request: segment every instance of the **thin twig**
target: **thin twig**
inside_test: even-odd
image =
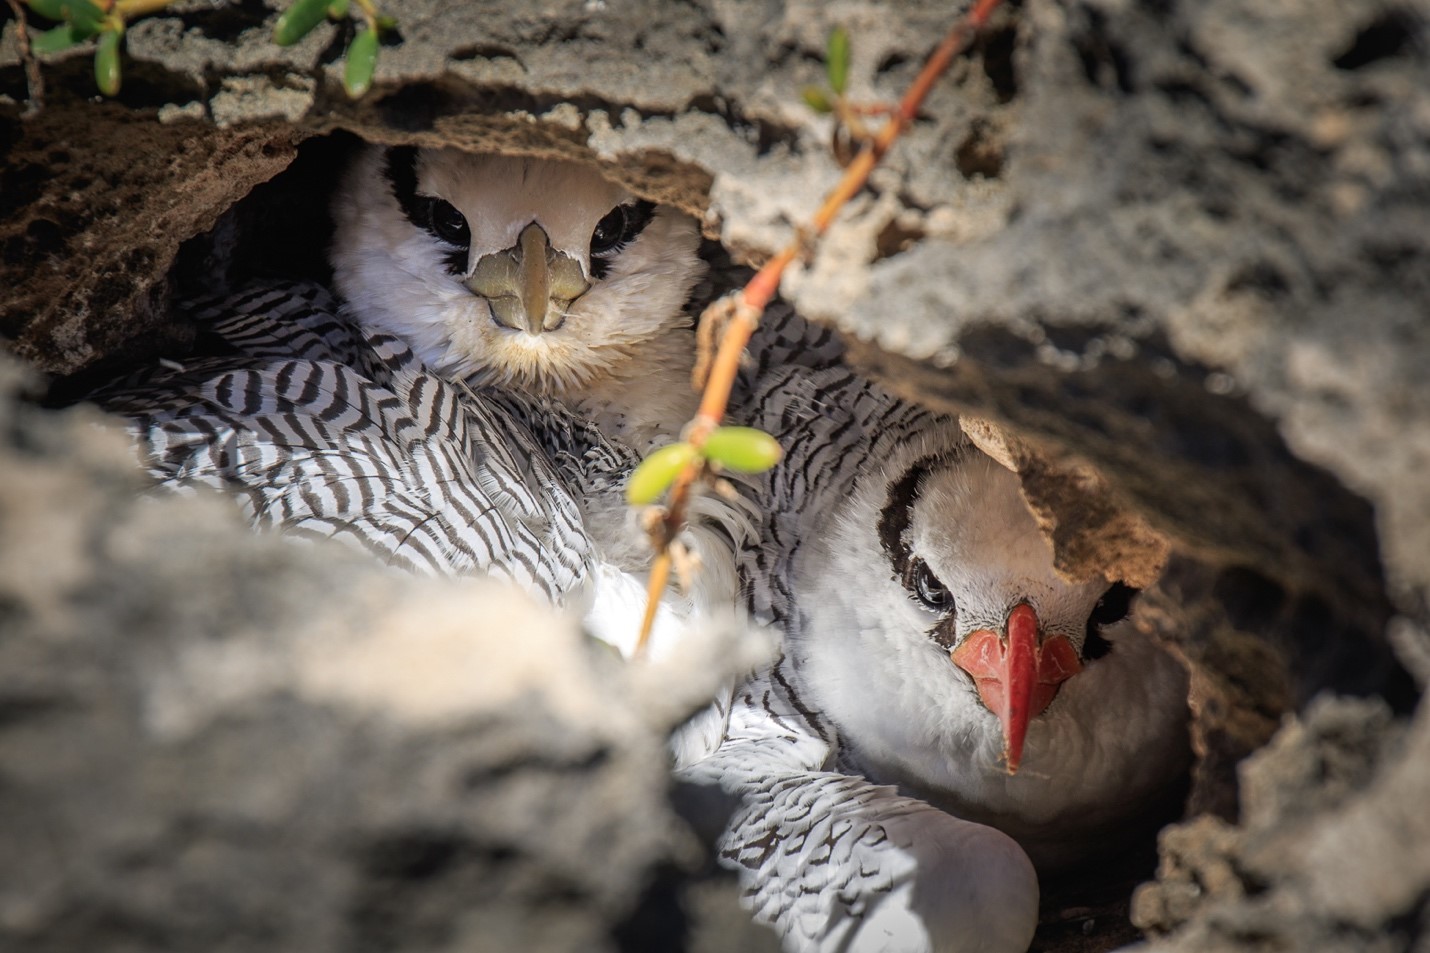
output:
[[[20,57],[24,65],[27,83],[27,106],[21,114],[21,119],[27,119],[39,114],[44,104],[44,82],[38,61],[32,49],[24,9],[18,0],[6,0],[14,13],[16,25],[16,34]]]
[[[702,317],[702,322],[712,319],[717,310],[730,310],[717,354],[711,363],[698,413],[687,427],[683,438],[698,448],[725,415],[742,354],[770,301],[776,295],[785,269],[807,249],[809,242],[826,232],[839,210],[863,188],[871,172],[913,120],[934,84],[956,56],[965,51],[1002,0],[978,0],[972,8],[950,29],[876,136],[866,142],[814,216],[811,223],[798,237],[769,260],[734,299],[733,306],[725,300],[715,302]],[[669,576],[669,548],[682,527],[691,487],[704,468],[699,460],[685,469],[672,486],[670,502],[658,540],[661,545],[649,579],[647,609],[635,652],[643,652],[658,603]]]

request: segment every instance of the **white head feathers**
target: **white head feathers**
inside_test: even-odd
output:
[[[670,332],[691,324],[682,307],[704,267],[696,254],[700,236],[693,220],[674,209],[645,202],[582,164],[557,160],[469,154],[457,150],[367,147],[346,177],[333,204],[336,232],[331,256],[339,291],[362,324],[393,332],[410,343],[429,367],[444,375],[540,393],[563,394],[592,387],[611,375],[629,379],[645,375],[653,362],[684,364],[690,341],[669,342]]]

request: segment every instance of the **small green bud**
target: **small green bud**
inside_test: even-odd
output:
[[[348,16],[350,5],[348,0],[329,0],[326,13],[327,17],[334,20],[342,20]]]
[[[626,499],[632,505],[648,505],[660,497],[672,484],[688,464],[697,458],[698,453],[692,444],[682,442],[659,448],[642,461],[629,478],[626,489]]]
[[[274,37],[275,42],[284,46],[295,44],[305,36],[326,17],[329,0],[295,0],[292,4],[279,18],[275,26]]]
[[[100,35],[95,55],[95,77],[100,92],[111,97],[118,94],[121,84],[120,61],[120,45],[122,30],[112,29],[105,31]]]
[[[373,78],[379,43],[378,33],[375,29],[367,28],[357,33],[347,50],[344,79],[344,86],[349,98],[358,99],[370,88]]]
[[[755,428],[743,427],[719,427],[710,433],[702,448],[703,455],[730,470],[740,473],[758,473],[769,469],[779,462],[782,456],[782,449],[772,436]]]
[[[850,59],[850,45],[848,31],[841,26],[835,28],[830,35],[827,48],[826,70],[830,86],[836,95],[843,95],[846,89]]]

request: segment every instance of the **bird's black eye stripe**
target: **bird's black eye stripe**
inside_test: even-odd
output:
[[[412,147],[392,147],[386,151],[384,174],[403,214],[414,226],[430,233],[453,248],[443,255],[448,271],[453,274],[465,273],[467,263],[467,248],[470,243],[470,230],[467,221],[456,208],[444,200],[432,196],[417,194],[418,180],[416,167],[419,149]]]
[[[443,259],[447,272],[454,276],[465,275],[468,266],[470,231],[465,217],[453,206],[444,200],[420,195],[418,200],[424,202],[422,227],[448,247],[443,249]]]
[[[1112,649],[1111,643],[1101,635],[1101,628],[1122,621],[1129,614],[1132,601],[1140,591],[1120,582],[1113,584],[1103,595],[1090,614],[1087,627],[1082,653],[1085,660],[1095,660],[1108,654]]]
[[[406,146],[389,148],[386,152],[384,173],[390,184],[393,194],[406,218],[417,228],[427,228],[425,197],[417,196],[417,177],[416,166],[418,151],[415,147]]]
[[[1109,625],[1124,620],[1129,613],[1133,598],[1138,594],[1138,590],[1117,581],[1103,595],[1092,611],[1090,621],[1097,625]]]
[[[877,534],[886,557],[889,561],[896,579],[910,578],[910,566],[913,556],[908,534],[912,520],[914,507],[919,497],[925,476],[937,467],[954,465],[962,455],[962,447],[952,451],[928,456],[915,461],[903,475],[890,484],[886,499],[878,519]]]
[[[929,634],[933,641],[946,648],[951,647],[954,637],[955,599],[922,558],[914,555],[909,538],[914,509],[926,476],[936,467],[953,464],[961,454],[956,451],[948,454],[937,454],[917,460],[907,471],[891,484],[878,520],[877,533],[896,580],[924,607],[941,615],[942,619]]]
[[[1103,657],[1110,653],[1112,646],[1110,641],[1103,637],[1097,625],[1089,621],[1081,653],[1084,661],[1092,661]]]
[[[591,269],[593,276],[599,279],[609,272],[609,260],[644,230],[653,218],[655,210],[654,202],[639,200],[634,202],[616,206],[599,221],[592,234],[590,244]]]
[[[889,492],[879,517],[878,534],[883,550],[893,569],[895,578],[908,579],[912,556],[907,534],[923,477],[936,462],[936,457],[929,457],[916,462],[897,480],[890,485]]]

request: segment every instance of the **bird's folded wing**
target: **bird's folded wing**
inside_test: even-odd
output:
[[[362,367],[371,351],[368,335],[341,315],[340,305],[328,289],[314,282],[261,282],[236,292],[190,299],[177,305],[212,343],[222,344],[223,353],[234,352],[257,358],[304,358]]]
[[[798,366],[808,369],[819,369],[837,365],[842,361],[845,350],[840,336],[830,329],[806,319],[782,302],[775,302],[765,312],[746,349],[746,359],[742,362],[736,385],[736,394],[749,392],[755,389],[768,373],[779,368]]]
[[[303,534],[353,540],[403,568],[444,574],[478,572],[508,577],[556,602],[585,582],[592,555],[577,503],[519,420],[507,409],[484,404],[459,386],[425,372],[402,351],[363,350],[364,338],[312,303],[297,307],[300,296],[286,294],[281,312],[264,315],[209,309],[210,329],[232,347],[230,353],[133,375],[94,397],[105,408],[125,416],[154,478],[166,487],[209,485],[238,493],[254,523]],[[272,296],[246,297],[244,307],[272,307]],[[275,356],[291,345],[305,356]]]
[[[725,739],[715,753],[678,773],[684,781],[718,785],[738,803],[719,845],[722,864],[737,871],[749,910],[780,933],[787,950],[809,953],[832,951],[986,951],[1020,953],[1031,941],[1037,918],[1038,886],[1031,864],[1013,840],[987,826],[965,821],[864,778],[825,769],[833,760],[839,743],[832,727],[806,706],[791,683],[786,660],[781,660],[737,689]]]

